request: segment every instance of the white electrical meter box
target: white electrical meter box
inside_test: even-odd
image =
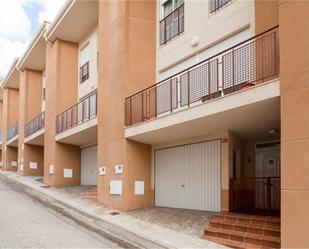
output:
[[[99,175],[101,176],[106,175],[106,167],[99,167]]]
[[[37,169],[38,167],[38,166],[37,162],[29,162],[29,168],[32,169]]]
[[[117,164],[114,166],[114,170],[115,174],[122,174],[123,172],[123,164]]]
[[[144,181],[135,181],[135,189],[134,194],[137,195],[144,195]]]
[[[54,174],[54,165],[49,165],[49,174],[52,175]]]
[[[73,170],[72,169],[64,168],[63,174],[64,172],[64,178],[72,178],[73,176]]]
[[[17,167],[17,161],[11,161],[11,166],[16,167]]]
[[[122,181],[120,180],[111,180],[110,183],[110,194],[118,195],[122,195]]]

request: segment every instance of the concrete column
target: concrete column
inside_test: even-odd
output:
[[[46,107],[45,132],[44,141],[45,145],[44,162],[44,182],[50,185],[59,187],[62,186],[76,185],[80,184],[80,148],[77,146],[62,144],[55,141],[56,129],[56,116],[64,111],[68,108],[77,103],[77,86],[78,82],[77,78],[78,74],[78,46],[74,43],[56,40],[52,46],[48,45],[46,47]],[[63,173],[65,168],[73,170],[73,178],[65,178]],[[54,174],[49,174],[49,169],[52,164],[54,168]]]
[[[280,57],[281,118],[281,173],[282,177],[281,186],[281,246],[284,248],[309,248],[309,217],[308,213],[309,207],[309,154],[308,152],[309,144],[309,51],[308,47],[309,41],[309,21],[308,17],[309,5],[307,1],[293,1],[288,0],[280,2],[279,11]]]
[[[41,107],[42,97],[42,72],[27,69],[20,73],[19,101],[19,108],[20,112],[19,117],[19,129],[18,152],[18,161],[20,162],[19,173],[25,175],[43,175],[44,161],[44,148],[41,146],[39,146],[24,144],[25,136],[25,125],[34,118],[38,116],[42,111]],[[29,166],[30,162],[34,162],[37,163],[37,169],[30,169]]]
[[[153,204],[153,191],[151,187],[151,146],[126,140],[124,136],[124,102],[125,98],[155,82],[155,60],[156,42],[155,38],[156,18],[156,1],[99,1],[99,60],[98,109],[98,167],[107,166],[107,175],[98,177],[98,200],[121,210],[137,208]],[[110,180],[122,180],[122,195],[110,195],[109,188]],[[145,187],[145,195],[134,195],[134,184],[135,180],[144,181]],[[122,174],[114,174],[114,164],[123,164],[124,170]]]
[[[18,111],[19,91],[16,89],[7,88],[3,90],[3,156],[4,170],[17,170],[17,167],[12,167],[11,164],[12,161],[18,161],[17,151],[17,147],[13,147],[7,146],[7,133],[10,128],[18,122]]]

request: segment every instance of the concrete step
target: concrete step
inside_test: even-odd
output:
[[[280,224],[280,218],[268,216],[267,216],[247,215],[243,214],[222,213],[221,213],[217,215],[214,218],[218,220],[231,221],[242,223],[255,224],[267,224],[277,226],[275,225],[279,226]]]
[[[265,224],[267,225],[261,224],[252,224],[229,221],[213,219],[210,222],[210,226],[213,227],[225,229],[228,229],[232,231],[239,231],[253,233],[265,235],[274,236],[280,237],[280,225],[273,225]]]
[[[260,234],[245,232],[239,231],[235,231],[227,229],[209,227],[205,232],[205,235],[208,235],[214,237],[221,238],[244,243],[248,243],[257,245],[262,246],[267,246],[273,248],[279,248],[280,246],[280,237],[276,236],[272,236]]]
[[[224,245],[231,248],[242,249],[272,249],[272,247],[264,246],[248,243],[236,241],[231,240],[227,239],[220,238],[206,235],[205,236],[204,234],[203,239],[207,240],[220,244]]]

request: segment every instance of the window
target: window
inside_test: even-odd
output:
[[[43,88],[42,91],[42,100],[45,101],[46,99],[46,88]]]
[[[164,17],[168,16],[173,10],[173,0],[170,0],[166,1],[163,5],[163,13]]]
[[[88,60],[85,64],[80,67],[80,83],[82,83],[86,81],[88,78],[89,80],[89,62]]]
[[[168,1],[164,2],[163,7],[163,18],[167,17],[170,14],[182,5],[184,4],[184,0],[166,0]]]
[[[184,0],[168,0],[162,4],[162,14],[163,18],[160,22],[160,45],[162,45],[181,33],[184,32]]]
[[[89,67],[90,53],[90,49],[89,42],[84,45],[80,51],[80,83],[82,83],[89,79]]]
[[[210,12],[212,13],[217,11],[222,8],[222,7],[232,1],[230,0],[211,0],[210,3]]]

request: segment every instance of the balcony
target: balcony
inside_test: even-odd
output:
[[[7,145],[9,146],[18,147],[18,140],[19,126],[17,122],[15,125],[8,130],[7,135]]]
[[[82,100],[62,113],[56,117],[56,141],[71,144],[82,146],[91,144],[96,143],[97,139],[97,91]]]
[[[28,123],[26,124],[25,129],[25,136],[28,137],[38,131],[44,128],[45,126],[45,112],[42,112],[36,117]]]
[[[9,140],[18,135],[19,129],[18,123],[15,124],[15,125],[8,130],[7,136],[7,140]]]
[[[213,13],[217,12],[218,11],[232,1],[233,0],[212,0],[211,3],[210,8],[210,12]]]
[[[44,144],[44,135],[45,129],[44,131],[45,123],[45,112],[40,113],[40,114],[25,125],[25,141],[23,141],[27,144],[38,145],[43,146]]]
[[[276,27],[261,34],[242,42],[211,57],[156,84],[125,99],[125,125],[128,127],[134,125],[194,106],[206,103],[246,89],[251,88],[261,83],[269,81],[278,78],[279,73],[278,42],[278,28]]]
[[[160,45],[164,45],[165,44],[170,40],[183,32],[184,32],[184,4],[180,6],[167,16],[163,19],[160,22]]]

